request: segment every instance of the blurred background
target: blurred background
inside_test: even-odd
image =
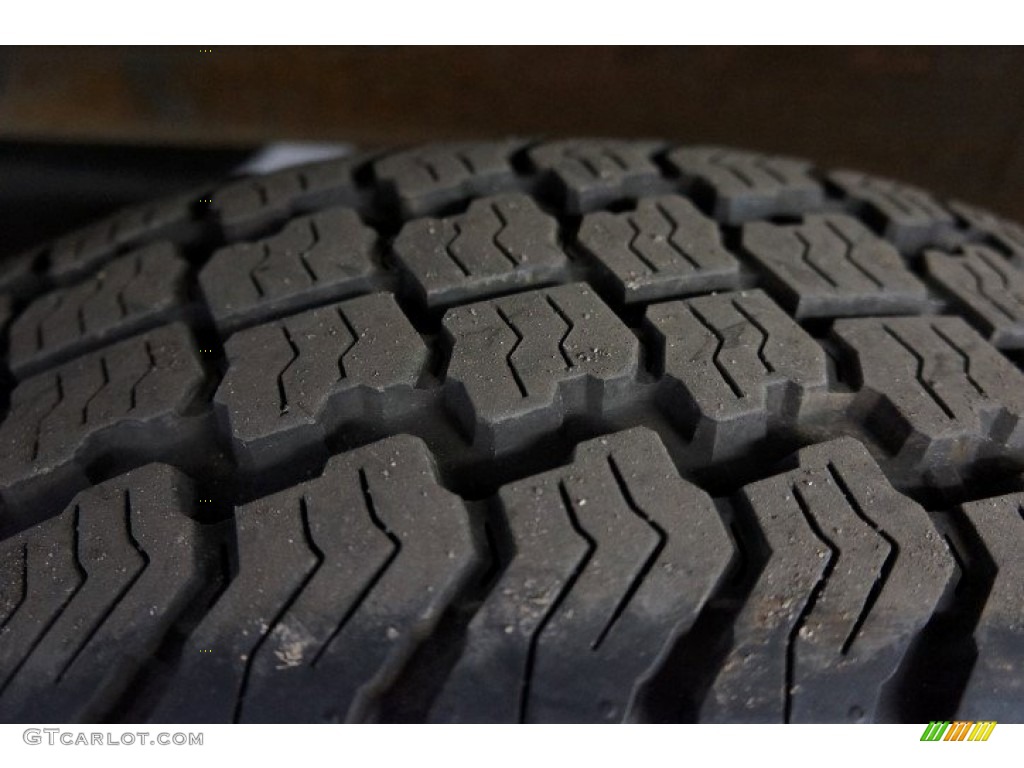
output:
[[[0,254],[9,253],[77,226],[122,205],[165,194],[232,172],[267,143],[299,140],[368,146],[508,135],[662,137],[679,142],[724,144],[809,158],[826,167],[847,166],[920,184],[943,196],[964,199],[1024,221],[1024,48],[1000,48],[494,47],[214,47],[206,48],[0,47]]]

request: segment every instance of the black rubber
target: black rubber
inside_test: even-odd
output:
[[[0,720],[155,722],[914,722],[946,719],[1024,721],[1024,228],[962,203],[944,203],[911,186],[846,171],[825,174],[804,161],[712,147],[677,148],[658,141],[502,141],[429,146],[348,158],[234,181],[122,213],[9,261],[0,267],[0,329],[6,370],[0,379]]]

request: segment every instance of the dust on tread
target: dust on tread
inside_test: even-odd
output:
[[[579,444],[570,465],[505,486],[498,493],[514,542],[515,554],[469,626],[465,649],[433,707],[432,718],[447,722],[611,722],[634,719],[638,693],[674,641],[691,626],[703,604],[731,562],[734,549],[710,498],[678,475],[656,433],[637,428]]]
[[[55,289],[37,299],[20,314],[10,330],[9,353],[11,370],[22,379],[48,366],[174,318],[176,309],[186,304],[186,281],[187,266],[170,243],[160,242],[113,260],[89,279],[68,287]]]
[[[179,616],[217,575],[219,529],[192,521],[194,493],[190,480],[168,465],[151,464],[81,492],[62,514],[1,543],[3,560],[23,560],[24,596],[12,611],[0,616],[0,717],[9,722],[68,722],[97,721],[109,715],[134,677],[156,651]]]
[[[333,458],[319,478],[245,505],[236,511],[240,571],[185,644],[183,663],[150,718],[154,722],[210,722],[255,721],[334,722],[369,718],[378,697],[388,688],[423,638],[483,564],[477,536],[461,500],[438,486],[431,456],[421,440],[400,435]],[[201,648],[217,649],[209,657],[198,652]]]
[[[894,674],[914,638],[929,619],[955,573],[954,559],[922,508],[893,490],[863,445],[848,437],[804,449],[797,454],[798,469],[744,487],[740,497],[765,540],[767,555],[751,593],[732,628],[735,641],[700,712],[702,722],[872,722],[880,715],[884,683]]]

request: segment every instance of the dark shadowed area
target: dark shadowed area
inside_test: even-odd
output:
[[[58,233],[107,210],[142,198],[169,193],[230,169],[254,147],[275,140],[339,141],[370,145],[510,135],[569,136],[587,135],[658,136],[679,142],[724,144],[807,157],[827,167],[847,166],[920,184],[943,196],[966,199],[1024,220],[1024,48],[781,48],[685,47],[655,48],[222,47],[200,48],[0,48],[0,211],[9,227],[2,249]]]

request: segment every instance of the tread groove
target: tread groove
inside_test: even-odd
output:
[[[390,541],[391,549],[387,556],[356,596],[346,612],[318,650],[310,663],[310,667],[315,667],[334,641],[366,600],[399,555],[402,549],[402,543],[394,533],[388,529],[379,516],[372,494],[365,468],[359,468],[358,473],[360,490],[364,503],[364,508],[373,525]]]
[[[115,298],[119,309],[121,320],[126,318],[130,315],[125,298],[125,292],[129,287],[134,285],[141,275],[142,272],[143,262],[141,255],[136,255],[133,261],[133,271],[132,275],[125,285],[117,291]]]
[[[567,370],[571,370],[575,367],[575,363],[569,354],[565,346],[565,342],[574,329],[575,325],[566,313],[561,308],[550,295],[545,295],[546,302],[565,325],[566,329],[560,338],[558,346],[561,355],[566,364]]]
[[[529,394],[524,382],[512,360],[514,354],[522,342],[524,337],[503,310],[498,305],[494,305],[495,311],[502,321],[512,330],[516,337],[516,341],[506,355],[506,364],[520,393],[521,397],[528,398]]]
[[[318,558],[316,563],[303,576],[296,588],[279,608],[245,659],[245,665],[234,705],[232,722],[237,723],[242,722],[242,714],[250,680],[253,666],[263,647],[270,638],[274,629],[288,613],[318,571],[323,561]],[[303,494],[296,502],[301,517],[306,510],[306,498]],[[318,550],[311,550],[316,558]]]
[[[1004,270],[1007,265],[994,263],[989,253],[986,249],[980,248],[974,251],[977,257],[981,261],[997,276],[1000,281],[1001,285],[1004,289],[1010,289],[1010,284],[1007,274]]]
[[[294,364],[300,355],[299,349],[295,343],[286,325],[282,324],[280,328],[283,336],[290,348],[292,355],[290,359],[277,375],[276,379],[279,401],[279,409],[282,414],[288,411],[288,397],[284,380],[285,375]]]
[[[435,164],[426,159],[418,156],[414,161],[414,164],[418,167],[422,168],[433,182],[440,182],[442,178],[435,165]]]
[[[679,246],[676,240],[680,227],[679,221],[670,215],[661,202],[657,201],[654,206],[654,208],[670,226],[670,230],[669,234],[665,236],[665,242],[687,263],[696,271],[700,271],[703,267],[687,250]]]
[[[915,375],[916,379],[923,389],[950,420],[956,420],[956,415],[945,401],[928,381],[923,377],[923,370],[926,362],[925,358],[888,325],[882,325],[883,331],[895,341],[913,357],[917,363]]]
[[[28,661],[39,644],[46,637],[50,630],[54,626],[88,581],[88,574],[81,561],[80,554],[80,524],[81,512],[80,505],[76,504],[74,508],[73,518],[71,550],[73,564],[79,575],[79,582],[40,630],[34,643],[24,654],[17,664],[12,668],[7,678],[0,681],[0,694],[2,694],[21,669]]]
[[[708,163],[722,170],[737,180],[742,185],[748,189],[754,190],[757,186],[752,179],[735,166],[727,164],[723,162],[726,156],[725,152],[717,152],[707,156]]]
[[[655,533],[658,539],[657,543],[638,571],[625,592],[616,605],[609,619],[591,646],[591,650],[598,650],[609,633],[615,625],[659,558],[667,543],[668,536],[664,528],[647,515],[636,501],[625,480],[613,455],[608,455],[607,460],[609,468],[623,499],[633,514],[645,522]]]
[[[634,255],[653,274],[657,274],[661,271],[655,264],[636,247],[637,240],[642,236],[642,231],[632,217],[627,217],[626,221],[634,233],[627,245],[628,251]]]
[[[36,325],[35,332],[36,345],[37,351],[44,349],[46,345],[44,334],[44,329],[48,320],[54,316],[62,307],[66,296],[64,293],[55,293],[52,305],[47,313],[40,317]]]
[[[469,268],[460,258],[455,255],[454,248],[457,243],[463,236],[463,229],[459,223],[453,221],[451,225],[454,233],[445,245],[446,252],[450,260],[458,267],[465,277],[472,277],[472,272]]]
[[[565,152],[566,157],[577,162],[584,167],[593,178],[598,179],[601,175],[600,170],[592,159],[581,153],[571,149]],[[601,156],[605,155],[602,151]]]
[[[338,317],[349,334],[351,339],[339,355],[337,365],[341,379],[347,378],[348,376],[344,361],[346,357],[358,342],[359,336],[355,330],[341,306],[337,306],[337,311]]]
[[[801,244],[802,250],[800,256],[801,261],[824,282],[832,289],[840,289],[838,283],[824,270],[810,258],[810,253],[812,246],[810,242],[799,230],[795,230],[794,235]]]
[[[901,182],[738,149],[609,138],[448,143],[386,151],[283,169],[126,210],[23,253],[0,273],[0,328],[4,350],[0,547],[0,712],[125,722],[154,713],[239,722],[308,717],[312,721],[600,722],[692,719],[701,722],[904,721],[923,712],[963,721],[1021,711],[1015,652],[1022,625],[1016,545],[1024,530],[1024,227]],[[161,466],[129,490],[113,481],[154,465]]]
[[[132,532],[131,516],[132,510],[130,490],[126,488],[123,493],[123,511],[124,533],[126,538],[142,561],[141,565],[129,579],[124,583],[94,622],[71,656],[61,668],[56,678],[56,683],[60,683],[65,676],[122,601],[149,566],[150,558],[140,547]]]
[[[85,318],[85,310],[89,305],[103,290],[107,275],[107,271],[101,271],[97,275],[92,284],[90,292],[80,299],[77,309],[77,315],[80,335],[87,335],[87,324]]]
[[[691,314],[708,330],[713,334],[717,341],[716,348],[712,356],[712,362],[736,399],[741,399],[745,396],[742,389],[725,367],[720,358],[725,342],[725,336],[692,305],[687,305]]]
[[[144,341],[144,350],[147,356],[148,364],[147,368],[136,380],[132,385],[129,391],[129,413],[135,410],[137,406],[137,391],[142,382],[156,369],[156,363],[151,344],[148,339]]]
[[[964,374],[967,380],[980,396],[987,397],[986,392],[972,375],[971,368],[970,356],[944,332],[937,325],[933,324],[930,327],[936,335],[940,338],[951,348],[955,351],[960,359]]]
[[[816,538],[827,547],[829,554],[828,558],[787,638],[786,655],[784,703],[784,722],[789,723],[791,720],[795,682],[795,664],[796,642],[800,632],[814,609],[839,559],[839,551],[833,541],[826,536],[811,512],[810,507],[795,482],[791,487],[791,492],[796,503],[808,526]]]
[[[962,265],[963,269],[970,274],[974,281],[977,294],[987,300],[991,306],[995,308],[1002,316],[1012,323],[1018,320],[1017,316],[1007,309],[1004,303],[990,293],[983,277],[971,263],[965,261]],[[1005,286],[1005,276],[1001,276]]]
[[[454,152],[453,155],[454,159],[458,161],[465,169],[468,173],[472,175],[476,173],[476,169],[474,164],[465,152]]]
[[[765,352],[768,343],[770,339],[770,335],[766,327],[750,312],[737,300],[733,299],[731,303],[738,313],[744,317],[749,323],[757,329],[762,336],[762,338],[757,350],[757,355],[767,373],[775,373],[775,367],[768,359]]]
[[[785,186],[788,182],[784,175],[772,166],[765,157],[757,157],[752,164],[781,186]]]
[[[34,461],[38,458],[41,445],[42,430],[44,422],[54,413],[64,400],[64,387],[62,374],[58,372],[54,376],[57,393],[55,401],[52,405],[36,422],[34,432],[34,440],[33,449],[30,460]]]
[[[826,218],[824,221],[825,227],[829,230],[843,243],[845,250],[844,255],[844,259],[877,288],[884,290],[886,285],[854,257],[855,244],[836,226],[832,220]]]
[[[558,480],[559,496],[572,528],[579,537],[586,542],[587,549],[575,566],[571,574],[565,579],[556,597],[546,609],[544,615],[538,623],[530,638],[525,668],[519,696],[519,722],[526,723],[530,689],[540,638],[544,630],[568,595],[595,552],[597,545],[595,540],[580,524],[564,480]]]
[[[268,243],[264,241],[262,244],[262,258],[249,270],[249,277],[260,299],[266,297],[266,292],[261,280],[258,278],[258,273],[267,263],[272,256],[272,252]]]
[[[498,253],[505,257],[513,268],[518,268],[521,264],[515,257],[500,241],[500,236],[505,232],[508,227],[508,220],[500,210],[500,206],[496,204],[491,204],[490,209],[499,222],[500,228],[492,234],[491,241]]]
[[[105,356],[100,355],[98,361],[102,379],[96,390],[87,398],[82,407],[81,412],[80,425],[85,425],[89,422],[88,414],[89,408],[92,403],[104,390],[110,383],[110,378],[109,371]]]
[[[308,221],[309,229],[312,236],[312,242],[298,251],[297,258],[301,266],[307,275],[311,284],[315,284],[320,280],[308,260],[308,256],[314,247],[320,243],[320,234],[315,219],[311,218]]]
[[[826,464],[827,471],[843,495],[850,509],[881,538],[888,544],[888,551],[877,576],[866,598],[862,609],[841,647],[841,654],[847,655],[873,608],[893,569],[900,550],[898,542],[874,521],[868,516],[845,480],[831,461]]]

